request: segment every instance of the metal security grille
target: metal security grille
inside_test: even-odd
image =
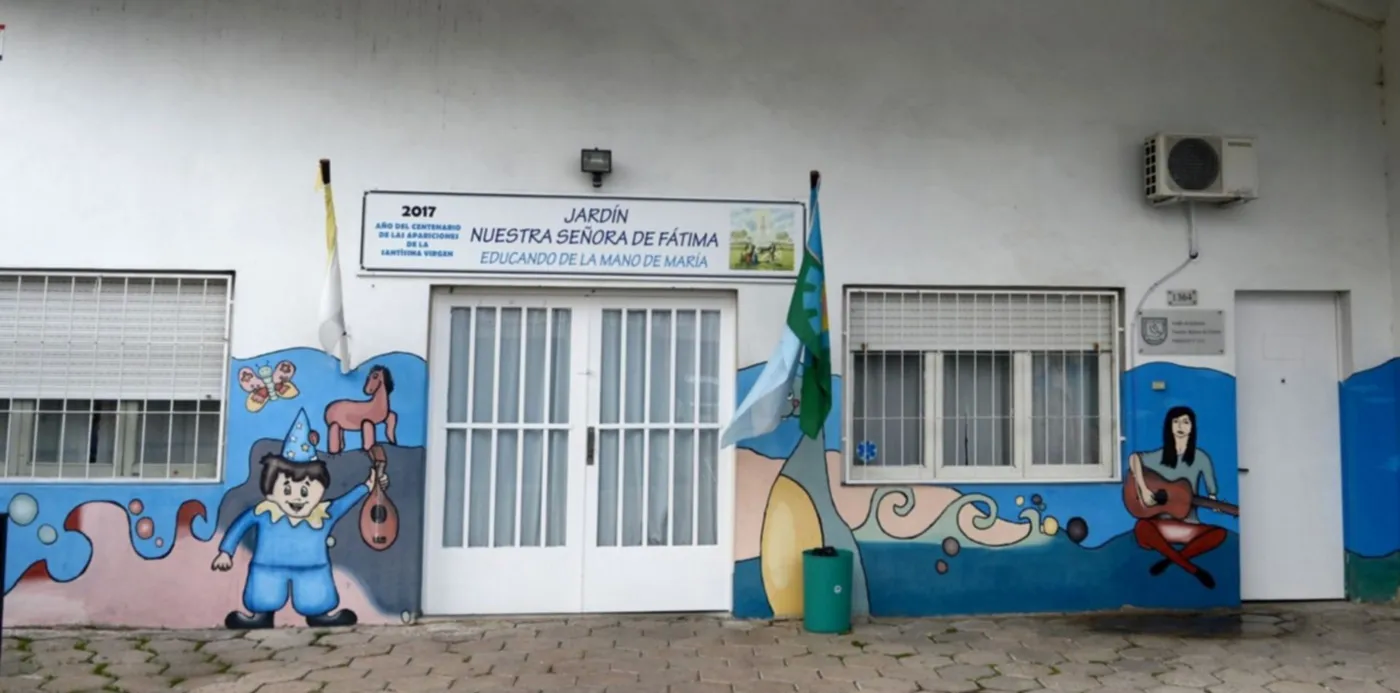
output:
[[[598,437],[599,449],[598,546],[713,546],[718,544],[717,463],[719,452],[719,379],[721,316],[718,310],[635,310],[605,309],[602,314],[602,335]]]
[[[556,547],[565,545],[568,531],[567,494],[569,479],[568,453],[571,395],[570,359],[575,329],[574,312],[566,308],[481,306],[452,308],[446,418],[446,482],[444,488],[443,547],[471,547]]]
[[[848,430],[846,446],[851,481],[1101,477],[1113,474],[1120,320],[1118,293],[1109,291],[900,290],[854,288],[847,290],[845,318]]]
[[[218,479],[222,454],[223,406],[227,370],[231,279],[228,275],[70,274],[0,273],[0,463],[3,477],[82,479]]]

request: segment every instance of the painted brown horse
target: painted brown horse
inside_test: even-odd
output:
[[[385,425],[386,441],[396,445],[396,415],[391,409],[390,396],[394,388],[394,382],[390,371],[385,366],[375,365],[366,377],[363,392],[371,398],[367,400],[344,399],[330,403],[326,408],[324,416],[328,429],[327,447],[330,454],[337,454],[345,448],[344,431],[357,429],[362,435],[362,448],[368,452],[376,443],[376,427],[380,422]]]

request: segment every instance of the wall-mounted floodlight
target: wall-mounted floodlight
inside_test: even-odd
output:
[[[601,187],[603,175],[611,173],[612,167],[612,150],[595,149],[582,149],[581,154],[581,171],[591,174],[593,187]]]

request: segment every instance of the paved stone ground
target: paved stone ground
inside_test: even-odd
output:
[[[342,630],[187,631],[7,630],[0,660],[0,691],[204,691],[208,693],[274,693],[382,691],[509,691],[619,693],[722,693],[971,692],[1150,693],[1400,693],[1400,607],[1342,604],[1296,606],[1251,606],[1243,614],[1194,616],[1117,614],[1067,617],[875,620],[842,637],[805,634],[797,624],[736,621],[706,617],[590,617],[550,620],[481,620]]]

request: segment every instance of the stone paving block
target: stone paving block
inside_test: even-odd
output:
[[[737,682],[752,681],[760,679],[758,669],[739,667],[717,666],[712,666],[697,670],[698,678],[700,683],[731,684]]]
[[[117,678],[153,676],[161,673],[166,667],[160,664],[147,662],[139,663],[123,663],[102,665],[100,670],[103,675]]]
[[[1206,688],[1209,693],[1269,693],[1269,691],[1263,687],[1225,683]]]
[[[993,667],[999,674],[1006,676],[1033,679],[1053,674],[1056,670],[1045,665],[1022,662],[1012,662],[1001,664],[997,664]]]
[[[954,680],[967,680],[972,681],[995,676],[996,672],[991,666],[983,665],[955,664],[937,669],[938,676],[943,679]]]
[[[0,692],[7,693],[31,693],[38,690],[44,681],[43,677],[32,675],[16,675],[14,676],[0,676]]]
[[[80,677],[98,673],[98,666],[87,663],[68,663],[45,667],[42,667],[37,671],[50,678],[61,677]]]
[[[683,669],[667,669],[656,671],[638,673],[638,683],[647,685],[652,690],[663,690],[663,686],[686,683],[694,683],[700,680],[698,671]],[[579,681],[583,681],[582,675]],[[609,686],[610,690],[615,686]]]
[[[1055,666],[1055,669],[1062,674],[1087,677],[1092,677],[1105,676],[1115,672],[1108,664],[1098,663],[1064,662]]]
[[[1288,680],[1286,681],[1279,681],[1268,684],[1264,687],[1273,693],[1324,693],[1325,689],[1318,684]]]
[[[1120,688],[1132,690],[1148,690],[1163,687],[1162,683],[1149,674],[1138,672],[1116,672],[1111,675],[1096,677],[1103,688]]]
[[[1009,693],[1020,693],[1037,689],[1041,687],[1034,679],[1001,675],[976,681],[982,688],[995,691],[1005,691]]]
[[[292,681],[288,682],[283,682],[266,684],[257,689],[258,693],[314,693],[323,690],[322,684],[316,682],[298,681]]]
[[[696,682],[698,683],[680,684],[670,687],[670,693],[732,693],[732,686],[726,683],[706,682]]]
[[[786,681],[764,680],[737,682],[731,685],[734,693],[795,693],[796,689],[795,684]]]
[[[230,684],[236,684],[237,680],[234,675],[226,674],[198,677],[184,680],[178,683],[173,686],[173,690],[188,691],[202,691],[212,686]],[[251,686],[260,684],[245,683],[239,685],[246,685]]]
[[[798,667],[779,666],[777,667],[765,667],[757,669],[758,679],[763,680],[782,682],[792,684],[816,681],[821,679],[818,670]]]
[[[1239,687],[1261,687],[1275,680],[1274,676],[1266,672],[1248,670],[1232,667],[1214,671],[1212,675],[1224,684],[1229,684]]]
[[[119,678],[109,685],[123,693],[149,693],[159,691],[169,691],[172,687],[172,680],[162,677],[140,676],[142,677],[129,677]]]
[[[913,693],[919,690],[918,684],[910,681],[882,678],[855,681],[857,689],[864,692],[877,693]]]
[[[1166,663],[1164,658],[1143,658],[1121,659],[1110,662],[1109,666],[1119,672],[1131,672],[1152,675],[1164,674],[1173,668]]]
[[[214,662],[191,662],[174,664],[161,671],[161,675],[170,678],[191,678],[222,673],[227,670],[227,666]]]
[[[817,682],[796,684],[796,691],[799,693],[856,693],[858,690],[853,682],[831,681],[821,681]]]
[[[95,656],[95,652],[73,649],[60,650],[40,651],[34,653],[30,659],[41,667],[56,665],[88,662]]]
[[[1319,668],[1305,666],[1285,665],[1269,671],[1278,681],[1289,682],[1318,684],[1331,678],[1327,672]],[[1316,690],[1316,686],[1312,689],[1297,689],[1300,690]],[[1276,693],[1286,693],[1283,691],[1276,691]]]
[[[1097,631],[1087,616],[859,621],[851,635],[829,636],[805,633],[797,622],[749,622],[696,616],[586,617],[566,619],[480,619],[399,627],[369,626],[334,630],[279,629],[275,631],[78,631],[27,629],[7,633],[5,658],[0,659],[0,691],[89,690],[96,679],[110,690],[153,691],[172,681],[175,690],[244,693],[266,690],[381,691],[386,689],[603,693],[714,691],[850,692],[871,691],[973,693],[979,689],[1012,693],[1198,693],[1400,693],[1400,608],[1372,605],[1260,607],[1247,607],[1245,623],[1256,627],[1207,638],[1171,634]]]
[[[90,674],[81,676],[63,676],[49,680],[36,689],[48,693],[83,693],[102,690],[112,681],[106,677]]]
[[[1390,693],[1389,690],[1372,680],[1332,679],[1321,684],[1326,688],[1334,693]]]
[[[393,679],[388,683],[387,690],[406,693],[420,691],[446,691],[455,680],[454,677],[428,674],[421,676],[413,676]]]
[[[1038,678],[1038,683],[1045,689],[1062,693],[1081,693],[1100,688],[1100,683],[1094,678],[1061,672]]]
[[[33,653],[74,650],[79,649],[79,645],[86,645],[86,639],[71,637],[57,636],[55,637],[39,637],[32,639],[28,646],[28,650]]]
[[[18,677],[35,673],[39,669],[38,665],[31,660],[27,659],[20,659],[7,653],[3,658],[0,658],[0,677]]]
[[[155,658],[155,653],[132,649],[114,650],[95,652],[90,662],[94,664],[116,664],[143,663],[151,661]],[[162,668],[166,665],[162,663],[157,666]]]
[[[1200,689],[1221,683],[1218,678],[1209,674],[1196,669],[1186,668],[1176,668],[1156,676],[1162,683],[1172,686]]]
[[[337,683],[365,679],[370,670],[353,668],[346,666],[338,666],[311,671],[305,675],[304,680],[331,683]]]

